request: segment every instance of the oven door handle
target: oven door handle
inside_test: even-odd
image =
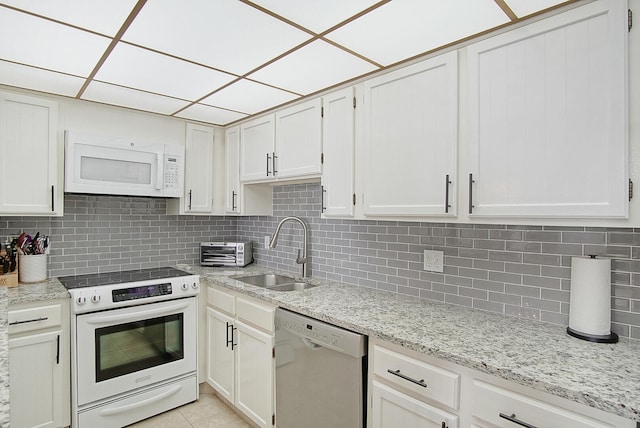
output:
[[[162,393],[144,400],[137,402],[117,407],[103,409],[98,413],[102,416],[108,416],[115,415],[126,412],[145,406],[152,404],[156,402],[164,399],[178,392],[183,388],[182,385],[175,385],[170,389]]]
[[[131,322],[157,315],[167,315],[186,308],[189,306],[190,302],[185,302],[159,308],[140,311],[127,315],[120,314],[114,315],[110,315],[96,316],[86,320],[86,323],[91,325],[102,324],[110,324],[114,322],[123,323]]]

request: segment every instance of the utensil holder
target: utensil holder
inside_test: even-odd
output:
[[[19,274],[19,281],[22,283],[34,283],[43,281],[47,279],[47,254],[25,255],[20,253],[19,258],[19,264],[18,268]]]

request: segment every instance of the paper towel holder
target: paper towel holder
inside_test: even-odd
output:
[[[609,330],[609,333],[600,335],[601,334],[588,333],[575,329],[571,327],[571,317],[570,319],[569,326],[566,330],[568,335],[583,340],[596,343],[616,343],[620,340],[617,334]],[[587,256],[590,259],[596,259],[598,256],[591,254]],[[572,281],[573,279],[573,259],[572,261]],[[573,294],[571,302],[573,305]],[[574,328],[576,325],[574,323]],[[609,298],[610,300],[610,293]]]
[[[600,343],[617,343],[619,339],[618,335],[613,332],[607,335],[595,335],[583,333],[576,331],[567,326],[567,332],[570,336],[587,341],[591,342]]]

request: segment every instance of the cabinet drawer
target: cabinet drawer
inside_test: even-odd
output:
[[[244,321],[268,332],[274,332],[274,323],[275,307],[271,305],[266,304],[256,301],[247,299],[239,296],[236,301],[236,314],[238,319]]]
[[[224,312],[231,315],[235,315],[235,297],[233,294],[222,291],[212,287],[208,287],[207,292],[207,304]]]
[[[60,326],[62,323],[62,304],[53,304],[44,306],[20,309],[9,309],[8,314],[9,334],[12,334]]]
[[[514,428],[525,423],[535,427],[589,428],[613,428],[614,425],[607,424],[534,399],[475,379],[473,383],[473,417],[497,427]]]
[[[460,375],[413,358],[375,345],[374,350],[374,374],[390,383],[411,391],[421,396],[435,401],[453,409],[458,409],[459,401]]]

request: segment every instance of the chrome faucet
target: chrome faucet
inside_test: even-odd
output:
[[[302,219],[298,217],[294,216],[289,216],[282,219],[279,223],[269,243],[269,248],[274,248],[277,246],[277,242],[281,227],[287,221],[291,220],[299,222],[302,226],[304,234],[304,238],[302,252],[302,256],[300,255],[301,251],[299,248],[298,251],[296,261],[297,264],[302,264],[302,277],[307,277],[307,251],[308,233],[308,229],[306,225]]]

